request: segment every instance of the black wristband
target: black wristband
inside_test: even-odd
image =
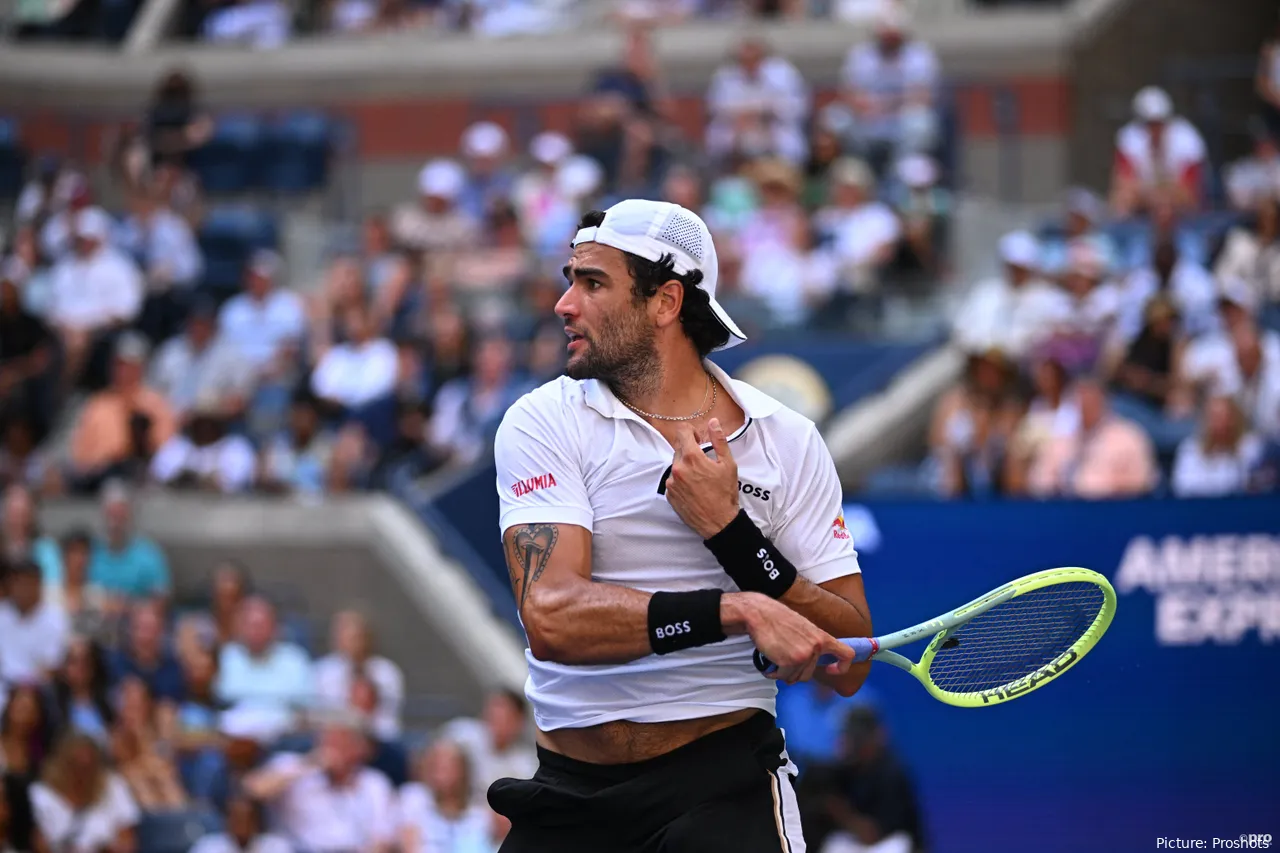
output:
[[[704,589],[685,592],[657,592],[651,596],[648,607],[648,631],[651,648],[655,654],[661,655],[689,648],[720,642],[726,638],[721,622],[720,604],[723,591],[718,589]]]
[[[781,598],[796,581],[797,571],[755,524],[743,509],[723,530],[703,542],[742,591],[759,592],[775,599]]]

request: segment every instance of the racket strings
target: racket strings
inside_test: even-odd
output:
[[[937,651],[930,665],[929,676],[938,688],[953,693],[970,693],[991,690],[1018,680],[1053,662],[1078,641],[1093,625],[1104,605],[1104,592],[1098,585],[1087,582],[1067,582],[1045,587],[1023,594],[995,607],[958,628]]]

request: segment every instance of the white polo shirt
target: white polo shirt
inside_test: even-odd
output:
[[[604,382],[561,377],[524,396],[507,412],[494,440],[502,530],[528,523],[576,524],[592,532],[592,579],[649,592],[718,588],[731,592],[739,590],[695,532],[686,526],[658,488],[673,460],[673,448],[656,429],[621,404]],[[747,422],[728,438],[739,471],[741,506],[806,579],[818,585],[861,570],[842,516],[842,493],[833,461],[814,423],[747,384],[731,379],[712,362],[705,365],[743,409]],[[530,673],[526,687],[537,725],[544,731],[591,726],[615,720],[657,722],[707,717],[750,707],[775,713],[776,684],[757,673],[751,659],[753,644],[746,635],[662,656],[651,655],[623,664],[572,666],[538,660],[525,651]]]
[[[397,827],[395,793],[389,781],[381,772],[367,767],[359,769],[348,785],[336,788],[321,769],[307,766],[303,755],[281,754],[272,758],[266,766],[271,770],[299,774],[276,803],[279,828],[297,848],[312,853],[367,851],[381,844],[394,842]]]

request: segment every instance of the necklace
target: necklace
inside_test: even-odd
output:
[[[693,420],[703,416],[713,409],[718,396],[717,382],[707,373],[708,383],[708,389],[704,395],[703,404],[707,403],[708,396],[710,399],[710,404],[687,416],[669,416],[651,413],[642,410],[619,397],[620,402],[629,409],[647,418],[669,421],[676,421],[680,422]]]

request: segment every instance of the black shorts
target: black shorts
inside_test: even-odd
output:
[[[512,821],[512,827],[500,853],[801,853],[805,848],[783,735],[770,715],[762,711],[742,723],[708,735],[671,752],[646,761],[622,765],[599,765],[577,761],[539,748],[540,767],[532,780],[501,779],[488,788],[490,807]]]

